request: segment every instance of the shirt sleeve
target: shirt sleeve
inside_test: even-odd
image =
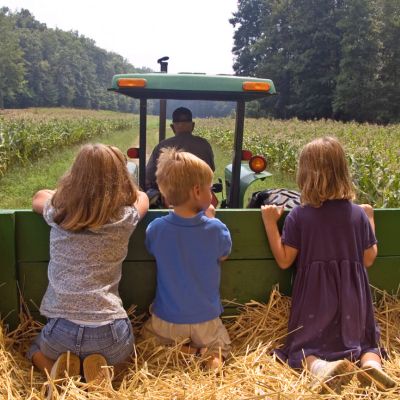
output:
[[[133,206],[128,208],[128,214],[129,218],[127,220],[131,226],[136,227],[140,219],[139,213],[136,208],[136,207]]]
[[[301,237],[298,220],[297,212],[295,212],[296,208],[294,208],[287,216],[284,222],[281,239],[284,244],[293,248],[300,249]]]
[[[51,204],[51,198],[46,201],[44,206],[43,209],[43,217],[45,221],[48,225],[50,225],[54,224],[54,213],[55,211],[52,205]]]
[[[224,257],[228,256],[231,252],[232,244],[231,236],[229,231],[225,224],[224,225],[221,221],[221,225],[219,235],[220,236],[219,241],[219,257]]]
[[[150,223],[147,228],[146,230],[145,245],[147,249],[150,254],[153,254],[153,250],[152,245],[153,242],[152,237],[153,230],[152,227],[152,223]]]

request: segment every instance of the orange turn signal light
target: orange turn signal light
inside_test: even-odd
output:
[[[257,91],[268,92],[270,89],[270,84],[266,82],[244,82],[242,85],[242,87],[244,91]]]
[[[242,154],[241,159],[243,161],[248,161],[250,160],[252,156],[252,152],[248,150],[242,150]]]
[[[249,166],[252,171],[256,173],[259,173],[265,170],[267,166],[267,164],[266,159],[262,156],[252,156],[249,162]]]
[[[127,151],[127,156],[132,159],[136,159],[139,158],[139,148],[129,148]]]
[[[120,78],[122,79],[118,79],[117,83],[119,88],[144,87],[145,87],[147,83],[146,79],[140,78]]]

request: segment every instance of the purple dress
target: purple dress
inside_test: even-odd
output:
[[[292,296],[292,305],[288,328],[288,334],[284,347],[275,351],[278,357],[294,368],[301,368],[304,357],[311,355],[329,361],[345,358],[356,361],[364,352],[373,352],[378,354],[379,330],[376,323],[367,273],[363,263],[363,251],[377,242],[367,217],[362,208],[347,200],[328,200],[321,207],[299,206],[292,210],[285,220],[282,237],[283,243],[299,250],[296,261],[297,267]]]

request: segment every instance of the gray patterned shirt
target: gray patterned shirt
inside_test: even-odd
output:
[[[50,237],[50,260],[48,268],[48,286],[40,307],[41,314],[49,318],[63,318],[71,320],[77,320],[99,322],[112,320],[127,317],[118,291],[118,287],[121,277],[122,263],[127,254],[128,242],[139,220],[138,211],[133,207],[125,207],[120,220],[107,224],[96,230],[86,230],[79,232],[73,232],[60,228],[53,220],[54,210],[49,201],[45,205],[43,213],[44,219],[51,226]]]

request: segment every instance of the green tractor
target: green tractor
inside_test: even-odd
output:
[[[140,125],[139,148],[128,150],[128,156],[139,159],[139,171],[136,170],[136,164],[131,163],[127,164],[131,172],[136,175],[140,186],[144,188],[146,169],[146,133],[147,99],[161,99],[159,141],[165,138],[165,99],[225,101],[236,102],[236,119],[234,137],[234,154],[232,163],[225,167],[225,188],[226,202],[221,206],[231,208],[242,208],[244,204],[244,197],[247,189],[254,181],[263,180],[272,175],[266,170],[266,160],[260,155],[253,156],[250,152],[242,149],[245,114],[245,102],[277,94],[272,80],[266,79],[221,75],[210,75],[190,73],[169,74],[165,72],[154,73],[119,74],[113,77],[110,90],[140,100]],[[222,191],[221,187],[215,185],[216,191]]]

